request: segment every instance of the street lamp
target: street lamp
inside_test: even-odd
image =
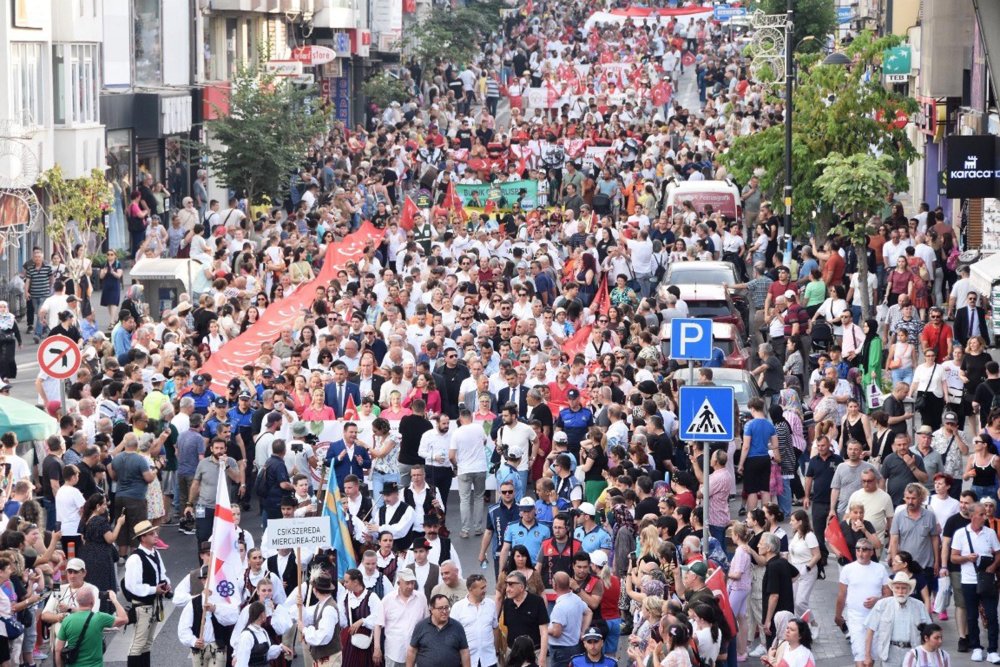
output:
[[[792,160],[793,140],[792,128],[793,108],[793,92],[795,80],[794,51],[805,42],[815,40],[815,36],[807,36],[793,47],[792,42],[794,23],[793,0],[787,0],[785,28],[785,81],[784,102],[785,106],[784,121],[785,158],[784,165],[784,207],[783,230],[786,241],[783,262],[785,266],[791,267],[793,245],[792,240],[793,164]],[[840,52],[833,52],[822,61],[824,65],[844,66],[852,64],[851,58]]]

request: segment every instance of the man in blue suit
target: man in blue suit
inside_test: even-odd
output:
[[[513,402],[518,406],[518,419],[524,419],[527,414],[527,396],[528,390],[525,385],[520,384],[517,371],[511,368],[505,372],[505,378],[508,386],[500,389],[497,395],[497,402],[499,406],[503,407],[509,402]]]
[[[353,474],[362,480],[370,469],[372,461],[368,450],[358,444],[357,439],[358,428],[354,422],[345,422],[343,429],[343,439],[330,444],[326,454],[326,461],[328,466],[332,467],[342,494],[344,490],[344,479]]]
[[[341,420],[344,416],[348,397],[352,397],[356,408],[361,402],[360,390],[358,385],[347,381],[348,371],[346,365],[342,362],[338,362],[334,367],[334,380],[325,386],[325,404],[333,409],[336,417]]]

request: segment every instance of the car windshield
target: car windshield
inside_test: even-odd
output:
[[[717,377],[712,379],[715,386],[732,387],[734,391],[735,399],[739,406],[745,407],[752,396],[748,386],[745,382],[737,379],[719,378]]]
[[[732,313],[727,302],[723,301],[701,301],[693,300],[691,301],[686,301],[689,309],[689,313],[691,317],[705,317],[709,318],[724,317],[731,315]]]
[[[697,263],[692,263],[692,266],[686,266],[682,263],[676,263],[671,266],[666,279],[669,284],[708,284],[721,285],[725,283],[731,285],[738,283],[731,268],[722,266],[709,268],[697,267]]]

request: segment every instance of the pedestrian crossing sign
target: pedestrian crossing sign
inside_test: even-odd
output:
[[[732,387],[705,386],[681,386],[679,400],[680,405],[679,426],[681,440],[726,442],[735,438],[734,391]]]

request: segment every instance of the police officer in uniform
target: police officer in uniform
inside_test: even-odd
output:
[[[303,621],[297,625],[316,667],[322,667],[326,665],[341,665],[341,649],[339,629],[347,626],[343,611],[335,596],[336,588],[329,575],[322,573],[312,578],[311,587],[316,603],[303,610]]]
[[[208,387],[208,378],[202,374],[196,374],[192,379],[192,387],[185,395],[190,396],[194,401],[194,411],[199,414],[207,415],[210,407],[218,396]]]
[[[551,537],[551,529],[547,526],[538,522],[535,513],[536,508],[533,500],[529,496],[519,499],[518,505],[520,520],[508,526],[503,538],[503,546],[500,554],[499,563],[500,569],[504,568],[512,547],[522,544],[526,547],[533,562],[537,563],[543,542]]]
[[[255,476],[253,466],[250,462],[255,461],[254,441],[252,428],[253,412],[250,405],[251,395],[249,391],[243,390],[238,394],[237,405],[228,410],[227,417],[232,429],[232,437],[228,454],[238,462],[246,461],[245,475],[249,478],[246,481],[246,489],[252,489]],[[249,494],[244,493],[240,500],[241,510],[246,511],[250,509]]]
[[[480,547],[479,558],[479,563],[486,562],[488,548],[492,556],[494,566],[495,576],[499,576],[499,555],[503,546],[503,539],[508,526],[518,520],[520,511],[515,497],[515,486],[512,479],[499,484],[498,491],[500,501],[489,508],[487,512],[487,523]]]
[[[162,618],[164,598],[172,596],[172,589],[165,565],[155,547],[158,537],[158,528],[145,519],[134,526],[133,533],[139,543],[138,548],[126,559],[123,591],[132,604],[136,619],[134,637],[130,646],[127,661],[128,667],[149,667],[151,663],[150,654],[157,625]]]

